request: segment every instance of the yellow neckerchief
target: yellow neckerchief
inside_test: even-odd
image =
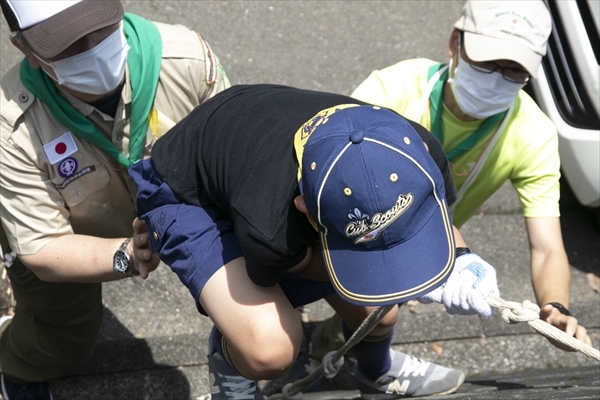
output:
[[[149,127],[152,133],[154,140],[157,140],[161,137],[173,127],[177,124],[157,109],[153,107],[148,116]]]

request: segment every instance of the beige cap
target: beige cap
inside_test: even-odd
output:
[[[524,67],[533,77],[537,76],[542,57],[546,54],[546,44],[552,28],[552,21],[546,6],[542,0],[527,1],[523,0],[497,1],[475,0],[468,0],[462,10],[460,19],[454,24],[454,28],[464,31],[464,47],[469,58],[474,61],[487,61],[504,59],[515,61]]]
[[[0,5],[11,31],[21,30],[27,42],[35,53],[43,57],[52,58],[59,54],[76,41],[90,33],[121,21],[124,15],[124,11],[121,0],[0,0]]]

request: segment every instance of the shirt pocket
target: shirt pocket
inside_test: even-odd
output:
[[[52,180],[63,197],[65,204],[68,208],[73,208],[85,202],[90,202],[92,195],[102,191],[102,189],[107,188],[110,178],[109,174],[105,166],[99,163],[97,159],[91,159],[87,157],[81,157],[79,153],[72,156],[68,157],[53,165],[54,173]],[[94,195],[94,203],[103,203],[102,199]],[[110,195],[106,193],[107,197],[106,201],[109,201]]]

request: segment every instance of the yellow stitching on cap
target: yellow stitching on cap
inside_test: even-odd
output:
[[[393,182],[396,182],[398,179],[398,175],[396,173],[392,173],[390,176],[390,180]]]
[[[316,168],[316,162],[312,162],[310,167],[312,168],[310,169],[314,171]]]
[[[410,139],[408,137],[404,137],[404,141],[406,144],[410,144]]]
[[[304,147],[310,136],[319,125],[326,123],[329,117],[337,111],[352,107],[359,107],[359,104],[343,104],[325,109],[320,111],[297,130],[294,139],[294,147],[296,156],[296,160],[298,164],[297,178],[299,182],[302,177],[302,159]]]
[[[352,194],[352,190],[350,188],[346,188],[344,189],[344,193],[346,196],[350,196]]]

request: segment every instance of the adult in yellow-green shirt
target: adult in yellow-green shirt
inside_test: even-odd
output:
[[[356,88],[351,97],[377,105],[389,108],[429,129],[441,142],[449,160],[457,192],[457,200],[452,207],[454,225],[459,229],[504,182],[510,180],[520,199],[530,244],[532,280],[536,299],[541,308],[540,318],[588,344],[592,344],[586,331],[568,311],[570,274],[567,256],[564,248],[560,226],[559,197],[560,161],[558,151],[558,139],[555,126],[522,89],[531,77],[536,77],[551,29],[550,15],[542,1],[515,2],[475,1],[468,0],[455,24],[448,43],[449,63],[439,63],[426,59],[407,60],[374,72]],[[333,347],[331,343],[341,336],[334,319],[318,327],[311,343],[312,357],[317,359]]]

